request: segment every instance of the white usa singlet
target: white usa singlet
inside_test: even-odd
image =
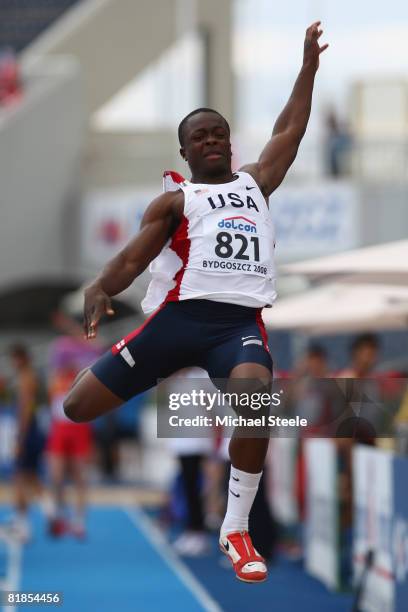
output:
[[[256,182],[250,174],[243,172],[235,172],[233,181],[221,184],[206,184],[190,183],[174,172],[165,172],[164,177],[165,190],[182,189],[184,193],[184,211],[182,219],[175,233],[149,267],[152,278],[142,305],[144,312],[152,312],[164,302],[192,299],[203,299],[258,308],[272,305],[276,297],[274,254],[274,229],[266,201]]]

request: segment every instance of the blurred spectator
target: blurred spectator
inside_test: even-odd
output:
[[[112,412],[99,418],[95,421],[93,426],[95,438],[95,442],[98,448],[98,457],[103,476],[109,480],[113,481],[117,479],[118,475],[119,452],[118,445],[117,418],[116,412]]]
[[[9,354],[13,368],[16,374],[14,389],[15,393],[15,404],[17,411],[17,433],[15,453],[16,464],[15,469],[15,515],[10,523],[13,531],[20,540],[26,542],[31,538],[31,530],[28,518],[28,508],[34,493],[41,496],[43,489],[39,475],[40,463],[44,447],[44,437],[40,427],[38,415],[43,399],[39,377],[35,371],[27,348],[19,343],[9,347]]]
[[[378,378],[374,373],[378,360],[380,347],[378,337],[372,333],[364,333],[357,336],[351,344],[350,354],[351,360],[350,366],[341,371],[337,374],[338,378],[347,379],[355,379],[357,382],[345,382],[345,396],[349,414],[340,425],[337,434],[339,438],[348,438],[363,444],[374,445],[376,437],[383,431],[385,416],[381,400],[380,386]]]
[[[211,438],[207,437],[187,438],[181,436],[169,438],[169,447],[177,458],[180,470],[181,488],[185,509],[183,525],[183,531],[173,544],[176,551],[181,555],[194,557],[208,553],[209,545],[205,521],[205,504],[204,491],[205,487],[203,469],[204,459],[210,454],[214,444]],[[200,381],[199,387],[213,392],[214,388],[206,372],[200,368],[188,368],[178,372],[168,380],[168,393],[186,392],[197,387],[196,381]],[[190,412],[191,417],[201,412],[205,413],[205,406],[199,406],[192,416],[191,409],[182,409],[186,416]]]
[[[314,343],[310,344],[295,370],[293,381],[288,389],[284,408],[289,416],[306,418],[308,422],[308,427],[302,431],[302,437],[322,436],[333,420],[332,413],[332,398],[329,393],[333,385],[325,385],[324,380],[328,375],[327,353],[321,345]],[[299,506],[299,516],[304,518],[306,493],[305,489],[306,479],[304,448],[302,440],[299,442],[296,471],[297,475],[297,495]],[[289,546],[291,555],[299,549],[299,542],[293,541]],[[327,431],[325,435],[330,435]]]
[[[308,348],[295,373],[293,382],[290,386],[285,404],[285,408],[294,416],[298,415],[308,420],[308,427],[302,430],[302,434],[306,437],[315,435],[322,436],[336,435],[333,426],[344,410],[344,400],[335,382],[329,378],[329,374],[327,354],[324,348],[318,344],[311,344]]]
[[[7,48],[0,51],[0,106],[4,107],[13,105],[20,101],[22,94],[22,87],[18,62],[14,52],[11,48]]]
[[[16,430],[14,414],[14,408],[12,405],[12,399],[7,379],[0,376],[0,478],[4,475],[9,475],[14,460],[15,440],[15,430]]]
[[[303,375],[314,378],[325,378],[328,374],[328,362],[326,350],[319,344],[315,343],[311,343],[307,349],[304,358],[300,362],[297,372],[298,376]]]
[[[218,532],[221,526],[226,510],[230,463],[228,451],[229,439],[222,438],[222,426],[214,428],[213,448],[210,455],[206,457],[203,466],[205,485],[205,526],[211,531]]]
[[[147,394],[141,394],[132,398],[118,409],[99,418],[93,423],[96,444],[98,448],[101,468],[104,477],[111,481],[115,481],[123,476],[127,477],[133,482],[141,475],[142,467],[142,455],[140,429],[140,417],[146,401]],[[126,467],[126,473],[124,476],[122,467]]]
[[[355,444],[364,444],[373,446],[383,427],[384,413],[381,400],[379,383],[375,376],[374,371],[378,361],[380,346],[378,338],[374,333],[364,333],[357,336],[352,343],[350,349],[350,366],[337,374],[338,378],[354,380],[344,380],[345,402],[347,409],[337,431],[338,467],[338,475],[341,527],[340,540],[343,551],[343,570],[345,579],[351,575],[351,530],[353,522],[353,488],[352,484],[353,470],[353,448]]]
[[[396,440],[396,450],[399,454],[404,455],[408,455],[408,386],[407,386],[400,405],[399,410],[396,416],[394,426],[395,426]]]
[[[349,161],[351,145],[351,137],[345,125],[340,122],[334,110],[333,108],[327,111],[325,118],[325,129],[326,133],[325,146],[325,166],[327,175],[336,178],[344,176],[349,173]]]
[[[49,534],[57,537],[69,532],[80,538],[85,537],[85,512],[87,483],[86,478],[88,460],[92,450],[92,432],[90,423],[77,424],[68,420],[63,409],[63,400],[79,372],[94,362],[102,354],[99,346],[84,340],[81,326],[74,320],[59,311],[53,318],[54,326],[66,334],[57,338],[51,346],[49,360],[49,392],[52,418],[50,432],[47,442],[48,464],[54,501],[54,508],[49,527]],[[68,520],[65,507],[64,485],[67,474],[72,477],[76,496],[76,502],[72,520]]]
[[[0,410],[4,401],[7,397],[7,384],[6,379],[1,376],[0,377]]]
[[[174,443],[172,448],[176,452],[180,468],[182,487],[185,503],[185,519],[182,533],[174,543],[174,548],[179,554],[187,556],[198,556],[208,552],[208,542],[205,521],[203,463],[207,452],[202,449],[202,444],[209,441],[198,438],[190,439],[179,438],[172,441],[173,443],[177,442],[177,449]]]
[[[339,373],[338,376],[344,378],[365,378],[370,376],[373,372],[377,363],[379,354],[379,349],[380,347],[378,337],[372,333],[365,333],[356,337],[351,346],[351,362],[350,366]]]

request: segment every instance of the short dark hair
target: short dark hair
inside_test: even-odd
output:
[[[321,345],[317,343],[311,343],[307,348],[307,356],[310,357],[314,357],[322,359],[327,359],[327,352],[325,348]]]
[[[206,107],[202,107],[192,111],[183,118],[180,123],[178,127],[178,137],[180,145],[183,146],[184,144],[184,136],[183,132],[186,124],[189,119],[196,114],[204,112],[209,112],[214,113],[221,117],[225,123],[228,129],[228,132],[230,132],[230,127],[227,120],[219,112],[214,109]]]
[[[351,344],[351,352],[354,353],[363,346],[369,346],[374,349],[378,349],[380,345],[378,337],[376,334],[369,332],[358,335]]]
[[[20,343],[16,343],[11,345],[8,347],[8,354],[12,357],[18,358],[29,359],[30,356],[28,350],[26,346]]]

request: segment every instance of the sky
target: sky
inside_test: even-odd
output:
[[[240,26],[244,21],[248,25],[253,24],[259,26],[273,22],[276,26],[297,25],[303,26],[305,22],[321,19],[330,27],[349,28],[355,26],[385,25],[383,23],[399,23],[403,21],[408,22],[408,6],[404,0],[390,0],[386,2],[378,0],[293,0],[278,2],[274,0],[236,0],[237,22]]]
[[[333,104],[342,118],[346,118],[350,113],[350,99],[353,82],[370,79],[385,79],[408,80],[408,0],[390,0],[290,0],[278,2],[273,0],[235,0],[234,9],[233,65],[238,85],[238,102],[237,107],[238,129],[243,132],[254,130],[275,118],[287,99],[301,65],[303,41],[306,27],[316,19],[321,19],[324,30],[322,41],[331,45],[322,58],[316,86],[318,109]],[[158,124],[166,114],[171,125],[176,125],[179,119],[193,107],[200,104],[198,78],[189,88],[185,83],[182,90],[174,77],[181,63],[187,73],[192,74],[199,63],[201,50],[199,42],[191,38],[175,49],[155,67],[146,70],[142,78],[122,92],[100,112],[97,118],[99,126],[123,128]],[[159,100],[163,100],[163,91],[174,93],[167,95],[165,110]]]

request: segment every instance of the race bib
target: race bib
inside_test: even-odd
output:
[[[269,227],[261,226],[262,218],[257,222],[248,216],[237,214],[228,215],[222,213],[209,215],[203,218],[203,236],[204,246],[203,269],[210,271],[238,271],[252,275],[267,276],[270,272],[270,246]]]

